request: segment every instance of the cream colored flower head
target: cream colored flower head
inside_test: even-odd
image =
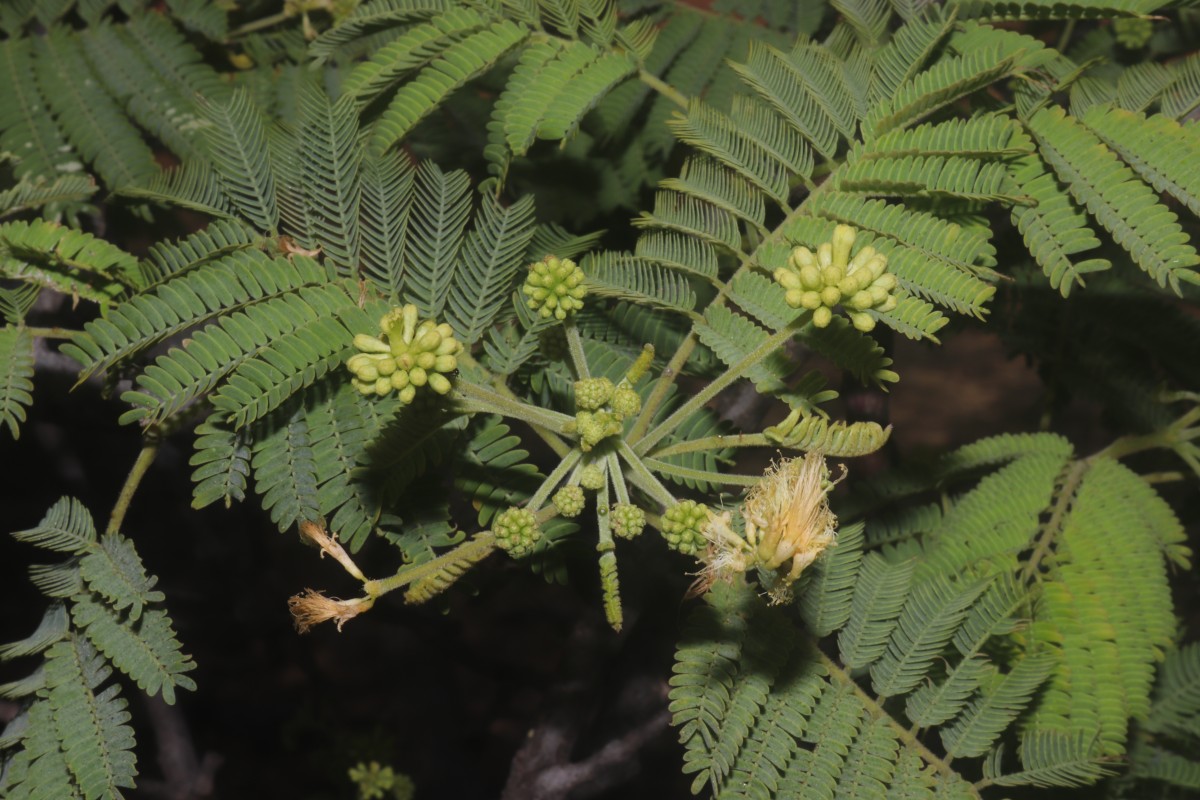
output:
[[[836,481],[831,482],[823,454],[811,452],[802,457],[784,460],[772,466],[748,495],[741,509],[745,530],[741,537],[732,530],[730,515],[714,516],[705,532],[710,544],[701,580],[707,583],[756,567],[774,575],[775,580],[769,591],[774,601],[781,602],[790,596],[790,586],[824,551],[836,542],[837,519],[829,507],[828,493]]]

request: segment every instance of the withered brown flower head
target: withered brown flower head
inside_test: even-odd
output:
[[[325,621],[334,620],[340,633],[345,622],[370,609],[375,601],[368,598],[345,600],[330,598],[312,589],[307,589],[301,593],[289,598],[288,605],[294,619],[295,626],[300,633],[306,633],[315,626]]]

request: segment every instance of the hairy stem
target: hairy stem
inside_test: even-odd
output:
[[[643,69],[639,71],[638,77],[641,81],[652,89],[684,109],[689,107],[690,102],[688,97],[673,87],[656,76]]]
[[[577,328],[572,320],[568,320],[565,324],[565,330],[569,353],[578,379],[583,380],[590,378],[590,373],[583,347],[581,338]]]
[[[152,428],[147,431],[146,440],[122,488],[112,512],[106,530],[108,534],[119,532],[134,495],[156,456],[160,444],[160,440],[157,430]]]
[[[581,458],[582,454],[579,450],[572,450],[566,456],[550,474],[526,504],[529,509],[538,510],[546,501],[554,490],[563,480]]]
[[[504,397],[515,402],[522,402],[508,387],[503,376],[497,375],[488,370],[477,362],[471,356],[464,353],[458,356],[460,362],[483,374],[490,382],[495,390]],[[529,424],[533,431],[560,457],[564,457],[572,449],[564,440],[554,433],[539,425]]]
[[[626,442],[622,441],[619,446],[619,454],[627,466],[627,474],[631,483],[641,489],[665,508],[669,508],[675,505],[677,501],[670,492],[650,471],[639,457]]]
[[[701,408],[721,391],[743,376],[752,368],[794,336],[798,329],[808,321],[810,314],[804,314],[782,329],[764,340],[761,344],[691,397],[665,420],[635,443],[635,452],[642,455],[694,413]]]
[[[59,327],[26,327],[25,330],[35,337],[58,339],[72,339],[81,332],[73,330]]]
[[[694,325],[692,330],[680,345],[656,383],[629,435],[630,441],[637,442],[643,437],[652,420],[697,344]],[[808,196],[795,209],[784,206],[786,217],[750,253],[742,253],[740,262],[727,281],[718,285],[718,291],[708,307],[713,308],[722,306],[727,302],[729,293],[737,277],[757,264],[755,254],[764,247],[782,238],[782,232],[790,222],[802,213],[807,202],[831,184],[828,179],[811,190]]]
[[[650,469],[657,473],[676,476],[688,480],[700,482],[748,487],[754,486],[760,482],[760,476],[731,473],[720,473],[686,467],[645,457],[642,462]]]
[[[625,482],[624,474],[620,465],[620,461],[615,452],[610,452],[605,456],[608,469],[608,473],[611,477],[612,482],[618,502],[626,504],[630,504],[630,499]]]
[[[481,550],[489,553],[496,548],[493,534],[489,531],[483,531],[430,561],[403,567],[390,577],[366,581],[363,585],[368,598],[372,600],[428,576],[438,573],[449,564],[462,560],[468,553],[475,557]]]
[[[575,422],[573,418],[564,414],[525,403],[514,397],[507,397],[486,387],[463,381],[455,385],[467,410],[494,413],[521,420],[533,426],[540,426],[554,433],[562,433],[565,425]]]
[[[741,447],[771,446],[778,443],[771,441],[764,433],[750,433],[731,435],[718,435],[681,442],[652,451],[649,455],[658,458],[674,455],[678,455],[692,452]]]

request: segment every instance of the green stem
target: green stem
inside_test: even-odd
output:
[[[72,339],[81,332],[59,327],[44,328],[46,327],[26,327],[25,330],[35,337],[58,339]]]
[[[277,24],[295,16],[295,14],[289,11],[281,11],[281,12],[261,18],[245,24],[229,32],[227,37],[227,41]]]
[[[641,489],[665,508],[670,508],[677,503],[676,499],[650,471],[645,465],[642,460],[625,441],[621,441],[618,451],[628,468],[627,474],[631,483]]]
[[[655,414],[665,399],[672,385],[696,346],[697,341],[694,329],[685,338],[670,361],[661,373],[628,435],[630,441],[636,442],[644,436]],[[720,294],[714,303],[721,299]]]
[[[566,456],[550,474],[539,488],[526,504],[527,508],[538,510],[544,504],[554,490],[563,480],[581,458],[582,454],[579,450],[572,450]]]
[[[148,429],[145,443],[136,460],[121,490],[107,525],[106,532],[112,534],[119,532],[134,495],[156,456],[160,441],[156,430]]]
[[[564,324],[569,353],[578,379],[583,380],[591,377],[580,335],[572,320],[569,320]]]
[[[917,752],[920,757],[937,771],[948,777],[962,780],[961,776],[950,767],[948,762],[935,754],[914,735],[898,723],[875,699],[871,697],[834,661],[814,646],[818,656],[834,681],[852,689],[855,695],[864,705],[874,719],[884,719],[897,738],[906,746]],[[972,788],[972,796],[979,797],[979,793]],[[963,780],[964,785],[971,787],[970,783]]]
[[[688,97],[654,75],[643,69],[639,71],[638,78],[648,86],[677,105],[686,110],[690,104]]]
[[[732,485],[748,487],[756,485],[760,482],[761,477],[734,473],[726,474],[684,467],[655,459],[646,457],[642,459],[647,468],[657,473],[676,476],[688,480],[716,484]]]
[[[653,451],[650,455],[657,458],[699,451],[714,450],[727,448],[769,446],[779,444],[769,439],[764,433],[750,433],[734,435],[718,435],[681,442]]]
[[[738,362],[731,366],[697,393],[693,395],[665,420],[635,444],[635,451],[642,456],[659,441],[674,430],[694,413],[705,406],[710,400],[794,336],[798,329],[808,321],[810,314],[803,314],[791,323],[766,339]]]
[[[506,398],[515,402],[522,402],[506,385],[504,377],[491,372],[481,365],[470,356],[464,353],[457,356],[460,362],[471,367],[487,377],[496,391]],[[555,434],[541,426],[530,424],[531,429],[560,457],[564,457],[573,448]]]
[[[494,536],[490,531],[483,531],[449,551],[427,562],[403,567],[390,577],[365,582],[363,586],[368,598],[372,600],[442,570],[447,564],[462,560],[463,554],[470,550],[485,549],[489,552],[495,549]]]
[[[625,482],[624,474],[620,465],[620,461],[615,452],[610,452],[605,456],[608,468],[608,472],[611,477],[614,489],[618,502],[626,504],[630,504],[630,499]]]
[[[1148,434],[1122,437],[1114,441],[1107,447],[1091,456],[1089,460],[1104,458],[1118,459],[1143,451],[1158,448],[1170,448],[1200,436],[1200,429],[1189,431],[1188,426],[1200,421],[1200,406],[1193,409],[1163,429]]]
[[[460,381],[455,385],[468,411],[492,413],[521,420],[533,426],[540,426],[556,433],[563,433],[566,425],[574,422],[574,418],[558,412],[540,408],[506,396],[485,387],[464,381]]]
[[[1073,463],[1067,473],[1049,519],[1042,531],[1023,573],[1023,579],[1026,583],[1035,575],[1040,562],[1050,551],[1053,542],[1062,528],[1072,501],[1090,465],[1090,460],[1082,459]]]
[[[697,343],[694,325],[692,330],[681,344],[656,383],[629,435],[630,441],[637,443],[643,437],[660,405],[666,398],[671,386],[681,372]],[[743,255],[738,266],[726,282],[719,285],[717,294],[707,308],[722,307],[727,301],[729,293],[738,276],[756,265],[755,253],[782,237],[783,231],[788,228],[790,222],[800,215],[808,201],[832,184],[827,180],[812,189],[803,202],[793,209],[786,209],[787,215],[753,252]]]

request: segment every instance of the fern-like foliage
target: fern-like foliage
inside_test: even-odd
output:
[[[745,586],[716,585],[679,646],[671,704],[686,752],[685,771],[697,773],[695,791],[707,784],[717,797],[804,796],[851,797],[865,785],[920,796],[976,796],[989,785],[1075,786],[1094,782],[1112,771],[1111,758],[1125,752],[1130,719],[1143,719],[1152,731],[1190,731],[1190,652],[1173,657],[1158,698],[1172,686],[1179,700],[1151,699],[1155,665],[1170,642],[1173,615],[1164,562],[1187,557],[1182,530],[1167,506],[1141,478],[1114,460],[1070,461],[1070,449],[1056,436],[987,439],[946,456],[932,471],[929,485],[1003,464],[940,514],[922,516],[888,536],[889,545],[866,554],[862,527],[847,527],[799,591],[799,615],[812,643],[792,645],[799,622],[763,605]],[[914,497],[922,483],[891,484],[884,478],[879,490],[892,497]],[[1141,559],[1150,582],[1131,586],[1121,566]],[[835,634],[838,659],[830,659],[812,645]],[[1008,767],[1004,741],[1018,741],[1019,767]],[[1157,763],[1181,781],[1187,771],[1182,761],[1168,768],[1163,755]],[[962,765],[964,759],[981,758],[982,779]],[[1018,738],[1012,724],[1024,713]],[[1102,639],[1084,632],[1105,629]]]
[[[76,499],[64,498],[54,505],[37,527],[12,534],[19,540],[71,558],[52,568],[61,573],[59,585],[73,584],[73,592],[47,592],[51,602],[37,629],[24,640],[0,646],[0,660],[37,657],[42,663],[30,678],[0,687],[0,694],[20,701],[21,711],[0,736],[0,791],[12,798],[105,798],[122,796],[121,789],[134,787],[137,774],[133,734],[120,685],[110,680],[115,668],[149,694],[158,694],[173,704],[176,689],[193,690],[196,684],[185,674],[196,666],[183,652],[161,603],[165,597],[154,589],[157,579],[147,574],[130,540],[113,531],[98,536],[89,513]]]

